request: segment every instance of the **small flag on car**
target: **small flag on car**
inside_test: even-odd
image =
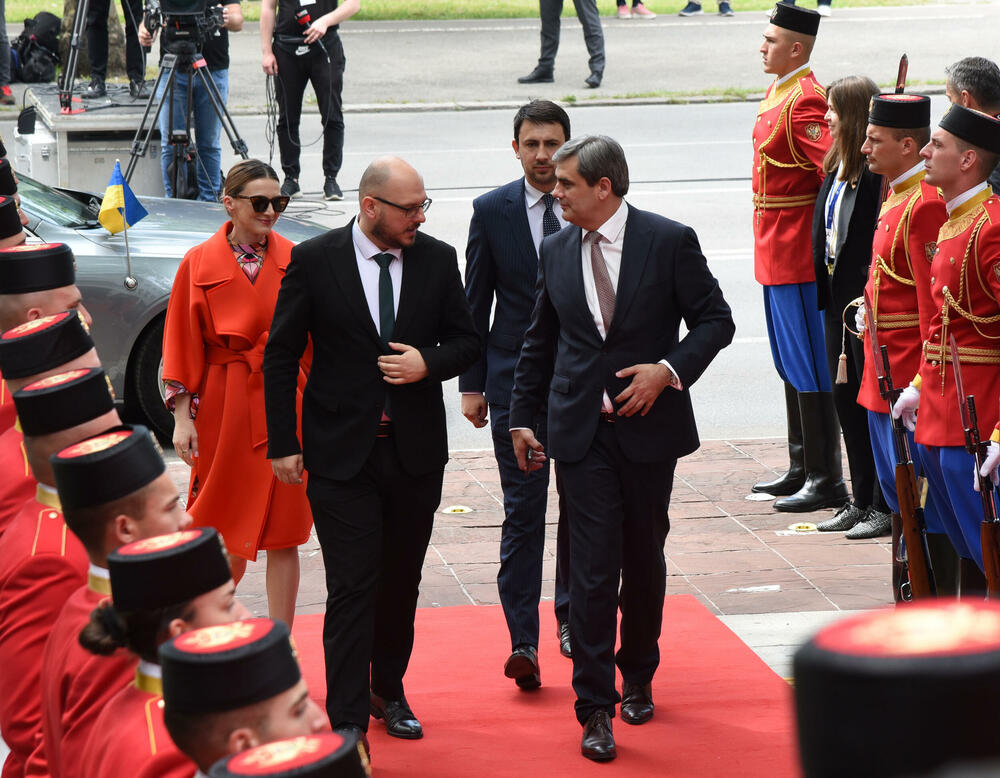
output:
[[[141,205],[124,178],[120,166],[120,162],[116,160],[110,180],[101,203],[98,220],[111,234],[116,234],[133,226],[140,220],[147,215],[146,209]]]

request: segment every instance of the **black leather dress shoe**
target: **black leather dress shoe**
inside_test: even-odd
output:
[[[145,82],[138,80],[131,80],[129,86],[129,92],[132,99],[146,99],[149,97],[149,93],[145,88]]]
[[[370,696],[370,714],[376,719],[385,721],[387,733],[394,737],[405,739],[419,739],[423,737],[422,727],[410,708],[404,697],[397,700],[386,701],[372,692]]]
[[[651,719],[654,711],[654,705],[651,695],[651,684],[640,685],[624,682],[622,694],[621,713],[622,720],[626,723],[634,725],[643,724]]]
[[[585,85],[589,88],[596,88],[601,86],[603,74],[598,72],[594,71],[585,79]]]
[[[523,84],[540,83],[550,83],[554,81],[554,71],[549,68],[545,68],[541,66],[536,66],[532,72],[527,75],[518,78],[518,82]]]
[[[539,667],[536,648],[529,645],[517,647],[505,662],[504,669],[504,675],[509,678],[513,678],[518,687],[524,690],[537,689],[541,685]]]
[[[557,627],[557,633],[560,644],[560,653],[566,657],[571,658],[572,654],[570,638],[570,631],[568,621],[559,621]]]
[[[584,726],[581,747],[581,752],[586,758],[600,762],[613,760],[617,756],[610,716],[606,711],[600,710],[591,714]]]
[[[366,732],[358,725],[354,724],[342,724],[332,728],[333,732],[346,737],[354,736],[363,746],[366,752],[366,756],[370,759],[371,754],[370,747]]]

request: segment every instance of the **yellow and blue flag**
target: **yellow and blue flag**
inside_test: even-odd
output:
[[[116,161],[110,180],[101,203],[98,220],[111,234],[115,234],[133,226],[148,214],[145,208],[141,205],[123,177],[119,161]]]

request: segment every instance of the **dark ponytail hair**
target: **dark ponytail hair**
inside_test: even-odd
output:
[[[177,618],[188,620],[192,618],[190,610],[193,600],[156,609],[119,613],[110,600],[102,603],[92,611],[89,622],[81,631],[78,638],[80,645],[91,653],[99,655],[110,655],[119,648],[125,648],[146,661],[158,663],[157,647],[168,639],[168,628],[171,621]]]

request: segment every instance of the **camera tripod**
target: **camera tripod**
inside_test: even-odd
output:
[[[183,165],[188,150],[191,145],[191,122],[193,110],[193,94],[194,78],[198,78],[209,97],[214,111],[225,131],[234,152],[244,159],[249,158],[247,144],[240,136],[213,80],[203,56],[191,42],[174,41],[171,45],[175,50],[164,54],[157,77],[132,143],[129,161],[123,178],[129,183],[139,157],[145,156],[153,130],[158,126],[158,120],[166,100],[168,113],[169,143],[173,150],[173,196],[178,198]],[[185,119],[183,131],[174,131],[174,95],[178,70],[187,75]],[[213,182],[216,188],[219,182]]]

